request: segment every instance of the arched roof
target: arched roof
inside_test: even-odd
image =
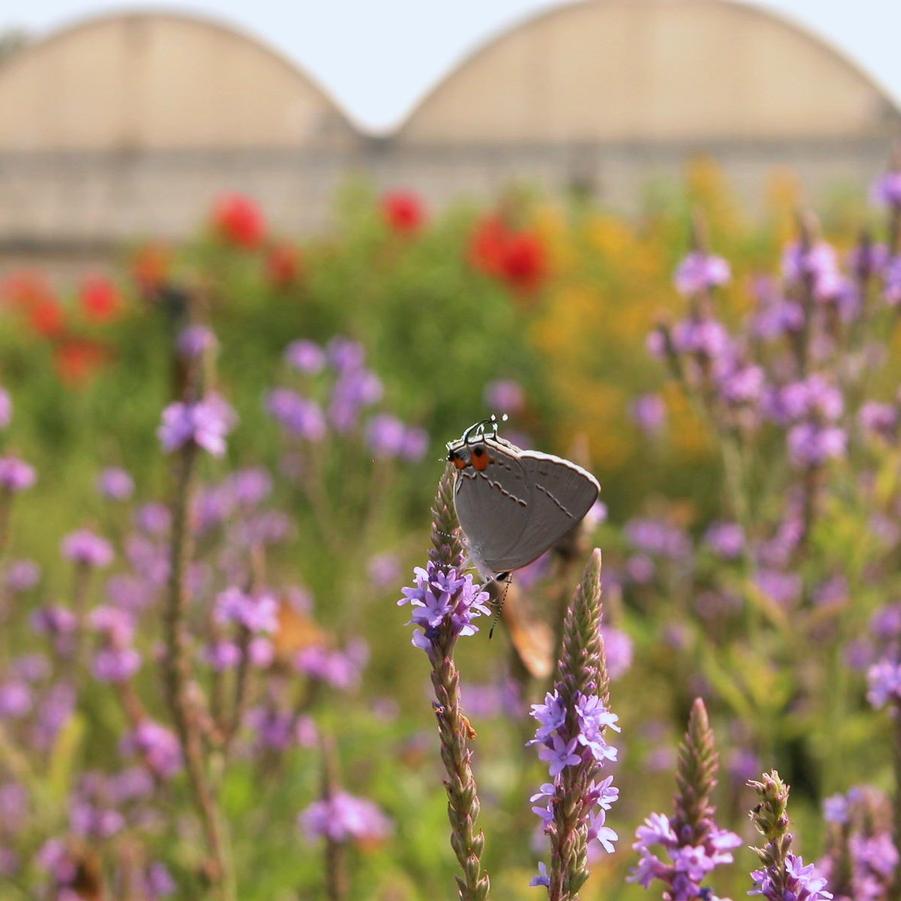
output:
[[[308,76],[287,59],[254,38],[210,20],[179,14],[138,12],[101,16],[63,30],[15,53],[0,66],[0,151],[193,149],[212,148],[219,150],[255,147],[335,146],[353,141],[356,134],[341,110]]]
[[[755,7],[719,0],[588,0],[549,11],[507,31],[472,54],[425,97],[397,133],[401,143],[637,141],[760,140],[830,137],[851,138],[882,133],[899,122],[899,110],[867,75],[827,43],[781,17]]]

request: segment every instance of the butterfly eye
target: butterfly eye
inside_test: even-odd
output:
[[[455,451],[449,451],[447,459],[452,462],[457,469],[463,469],[467,466],[467,462],[459,452]]]

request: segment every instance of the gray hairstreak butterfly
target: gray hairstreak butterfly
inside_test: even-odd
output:
[[[600,486],[591,474],[576,464],[553,455],[521,449],[498,435],[498,420],[493,416],[469,427],[460,438],[447,444],[447,458],[456,468],[454,498],[457,516],[467,540],[472,561],[486,579],[504,580],[511,571],[526,566],[554,545],[583,519],[598,497]]]

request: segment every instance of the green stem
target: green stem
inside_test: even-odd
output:
[[[163,664],[167,701],[179,740],[196,808],[200,817],[210,858],[209,877],[221,901],[234,901],[236,894],[233,870],[227,853],[223,819],[207,770],[202,737],[191,696],[191,674],[189,642],[186,626],[187,596],[185,581],[191,554],[192,538],[188,520],[193,492],[193,478],[197,449],[193,443],[188,443],[176,459],[175,491],[172,504],[172,521],[170,542],[168,594],[164,623],[166,651]]]

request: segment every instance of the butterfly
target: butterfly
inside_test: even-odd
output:
[[[509,573],[531,563],[580,523],[596,501],[601,487],[593,475],[574,463],[553,455],[521,449],[498,435],[499,421],[493,416],[469,426],[460,438],[447,444],[447,460],[455,466],[454,501],[456,513],[467,542],[470,558],[485,579],[503,581],[509,578]]]

